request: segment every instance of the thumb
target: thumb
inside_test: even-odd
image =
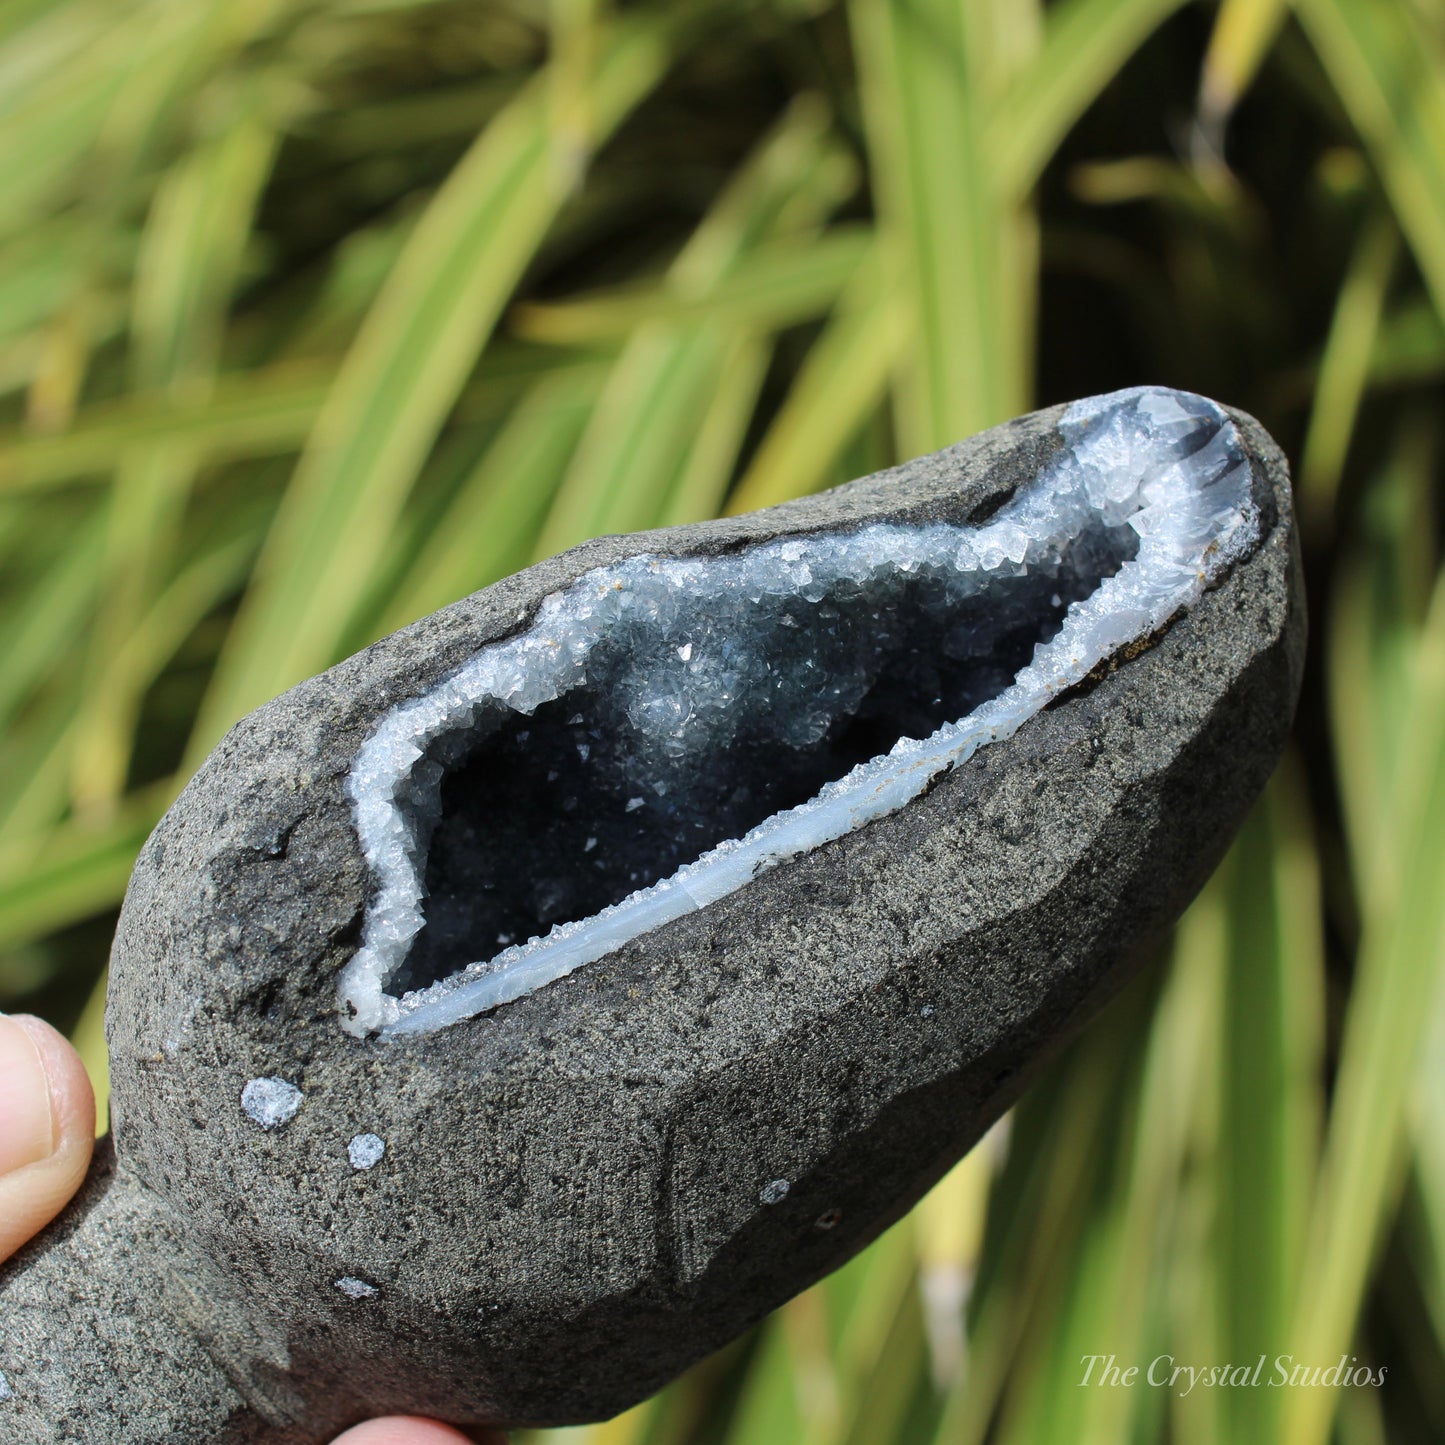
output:
[[[82,1062],[70,1044],[50,1025],[32,1015],[0,1015],[0,1262],[9,1257],[57,1214],[72,1197],[86,1174],[93,1146],[95,1111],[94,1095]]]

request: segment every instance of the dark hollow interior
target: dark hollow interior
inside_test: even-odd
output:
[[[439,739],[436,755],[453,759],[440,785],[440,817],[417,819],[423,836],[430,832],[425,873],[424,925],[390,987],[395,994],[427,985],[567,920],[581,919],[672,873],[723,840],[740,836],[777,811],[805,802],[824,785],[906,737],[924,737],[1003,690],[1061,625],[1067,605],[1088,595],[1135,553],[1137,540],[1130,528],[1097,526],[1074,540],[1058,563],[1018,577],[996,577],[971,595],[962,595],[956,573],[931,567],[893,572],[866,587],[839,582],[815,602],[798,597],[695,598],[695,612],[654,628],[621,627],[598,642],[588,660],[588,682],[527,716],[506,711],[499,724],[470,738]],[[638,683],[696,637],[698,646],[729,657],[751,680],[721,732],[702,723],[683,740],[652,737],[626,706]],[[831,678],[848,681],[836,713],[825,712],[807,744],[785,740],[791,710],[817,708]]]

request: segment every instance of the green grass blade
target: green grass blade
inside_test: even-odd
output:
[[[911,333],[911,312],[899,287],[887,285],[881,260],[876,255],[860,267],[813,347],[727,505],[730,513],[745,512],[814,492],[825,485],[839,456],[882,399]]]
[[[1438,1344],[1445,1348],[1445,967],[1437,981],[1422,1065],[1412,1091],[1410,1129],[1419,1206],[1417,1222],[1418,1235],[1413,1254]]]
[[[210,385],[219,359],[224,326],[257,208],[280,138],[265,111],[265,89],[259,86],[238,109],[221,135],[188,154],[173,167],[159,188],[137,262],[132,328],[134,384],[139,391]]]
[[[1222,0],[1202,67],[1199,98],[1199,124],[1216,152],[1222,151],[1223,131],[1226,121],[1254,79],[1288,12],[1288,0]]]
[[[713,399],[737,331],[730,321],[680,325],[648,321],[637,327],[613,370],[537,545],[538,555],[549,555],[592,536],[656,525]],[[851,179],[827,164],[835,148],[826,133],[826,117],[817,104],[806,99],[792,108],[727,185],[671,266],[667,283],[683,296],[703,297],[728,277],[752,249],[784,231],[810,231],[838,202]]]
[[[96,1111],[96,1137],[100,1137],[109,1131],[109,1084],[108,1053],[104,1032],[104,1016],[108,971],[102,971],[70,1036],[71,1041],[81,1058],[94,1091]]]
[[[1356,890],[1362,896],[1384,897],[1403,863],[1402,836],[1387,803],[1396,795],[1406,728],[1410,721],[1418,619],[1435,564],[1430,556],[1417,557],[1418,539],[1429,539],[1429,481],[1435,458],[1436,428],[1430,423],[1403,425],[1372,487],[1368,522],[1372,543],[1369,553],[1347,552],[1336,570],[1330,619],[1328,685],[1337,785],[1344,810],[1345,832]]]
[[[715,327],[677,336],[671,329],[648,326],[633,337],[603,391],[535,547],[534,556],[544,558],[593,536],[637,530],[654,525],[712,396],[727,344],[727,333]]]
[[[1398,233],[1392,215],[1373,210],[1364,222],[1348,274],[1340,291],[1322,357],[1300,468],[1297,495],[1305,525],[1317,531],[1328,528],[1375,349],[1389,282],[1398,256]]]
[[[810,1381],[803,1373],[787,1325],[789,1305],[769,1316],[759,1328],[742,1391],[732,1413],[724,1439],[725,1445],[795,1445],[807,1419],[800,1397]],[[822,1355],[821,1349],[815,1349],[815,1357]],[[814,1300],[802,1308],[812,1308]],[[815,1371],[810,1379],[818,1380]]]
[[[1181,0],[1063,0],[1050,8],[1044,39],[1038,54],[1010,88],[989,122],[988,151],[993,157],[1000,186],[1010,197],[1026,196],[1076,120],[1131,57],[1145,38],[1185,2]]]
[[[817,1403],[800,1438],[802,1445],[827,1445],[855,1438],[854,1432],[863,1424],[860,1414],[866,1400],[886,1408],[898,1404],[881,1399],[890,1375],[907,1359],[916,1375],[924,1361],[920,1308],[915,1291],[913,1224],[911,1220],[890,1229],[847,1267],[851,1278],[825,1284],[817,1293],[827,1304],[856,1290],[857,1308],[829,1309],[828,1360],[823,1376],[828,1383],[818,1391]]]
[[[89,253],[76,279],[75,290],[50,326],[54,360],[37,368],[30,396],[31,416],[51,428],[69,418],[86,376],[95,340],[91,333],[94,293],[104,287],[110,264],[111,234],[124,230],[135,191],[152,170],[179,126],[184,126],[192,89],[211,68],[220,66],[271,20],[269,9],[234,0],[203,0],[188,6],[145,6],[112,29],[102,50],[118,82],[83,141],[85,179],[71,198],[88,235]],[[81,168],[77,154],[60,170],[73,184]],[[0,127],[0,149],[16,126]],[[114,64],[115,53],[125,54],[125,64]],[[36,141],[31,150],[40,154],[43,143]],[[66,198],[49,196],[52,205]]]
[[[905,1439],[911,1422],[911,1411],[920,1395],[930,1397],[927,1370],[927,1348],[922,1307],[915,1291],[911,1288],[901,1298],[886,1336],[882,1339],[865,1373],[860,1371],[859,1388],[849,1407],[840,1438],[848,1445],[874,1445],[874,1442]]]
[[[126,450],[139,446],[170,443],[186,447],[208,463],[280,454],[295,450],[311,430],[328,392],[324,373],[314,365],[277,367],[222,380],[211,397],[196,401],[176,401],[163,396],[141,395],[101,404],[82,413],[66,432],[49,437],[13,432],[0,434],[0,493],[36,491],[110,473]]]
[[[236,517],[232,533],[219,545],[203,550],[151,599],[150,605],[111,639],[112,651],[93,660],[97,678],[83,698],[73,743],[73,798],[78,811],[108,813],[120,805],[144,694],[199,622],[221,602],[239,592],[260,544],[260,521]]]
[[[512,290],[564,200],[552,171],[547,137],[545,85],[533,85],[493,120],[429,205],[347,356],[310,439],[197,723],[192,756],[198,759],[236,717],[331,660],[425,456]],[[657,22],[621,28],[607,40],[593,85],[594,118],[602,130],[615,126],[663,74],[667,58],[666,37]]]
[[[985,1440],[1013,1370],[1027,1370],[1031,1339],[1057,1304],[1059,1291],[1071,1268],[1090,1197],[1102,1170],[1121,1081],[1137,1026],[1137,997],[1132,995],[1118,1001],[1014,1111],[1006,1161],[989,1203],[979,1275],[973,1289],[964,1368],[947,1393],[933,1439],[934,1445],[978,1445]]]
[[[1391,387],[1433,380],[1445,375],[1445,321],[1428,298],[1422,296],[1397,304],[1382,317],[1368,366],[1368,384],[1372,387]]]
[[[79,680],[61,677],[41,695],[20,723],[10,727],[0,743],[0,856],[0,877],[28,867],[49,830],[62,821],[68,800],[69,732],[78,708]]]
[[[65,797],[65,780],[79,712],[70,704],[62,723],[46,722],[35,732],[40,745],[26,771],[26,787],[0,818],[0,947],[11,947],[73,924],[119,902],[139,847],[183,780],[168,779],[127,796],[101,820],[79,818],[56,826],[55,820]],[[220,601],[238,588],[254,552],[260,529],[252,527],[202,549],[159,596],[121,645],[114,666],[127,685],[132,710],[181,644]]]
[[[943,1391],[961,1376],[967,1354],[965,1319],[969,1298],[977,1271],[991,1188],[1010,1125],[1007,1115],[920,1202],[913,1215],[919,1293],[928,1353],[928,1373],[935,1388]]]
[[[7,198],[4,220],[0,220],[0,234],[13,234],[73,186],[76,167],[94,141],[97,132],[121,85],[122,73],[114,64],[112,54],[98,39],[66,65],[45,76],[45,82],[32,88],[14,87],[0,102],[0,180]],[[127,50],[125,34],[108,36]]]
[[[6,616],[6,660],[0,671],[0,724],[6,724],[34,690],[77,643],[93,607],[98,570],[103,551],[103,527],[101,518],[94,518],[78,530],[71,547],[12,607],[17,617]]]
[[[776,331],[826,313],[873,248],[870,229],[859,226],[840,226],[803,244],[791,239],[760,246],[714,286],[701,293],[682,292],[668,283],[624,286],[610,291],[560,302],[532,303],[517,308],[510,317],[513,333],[525,339],[554,345],[585,345],[625,338],[635,327],[653,321],[675,322],[721,320]]]
[[[36,39],[34,27],[50,32],[61,32],[54,37],[63,43],[66,30],[74,33],[77,23],[93,18],[83,13],[80,5],[57,9],[52,0],[4,0],[0,5],[0,39],[5,45],[4,55],[6,63],[0,64],[0,85],[17,83],[16,69],[23,70],[24,66],[16,66],[12,58],[19,52],[23,55]]]
[[[75,227],[62,224],[36,227],[0,247],[0,337],[12,338],[37,328],[60,309],[75,287],[80,247]]]
[[[570,189],[579,184],[589,162],[594,141],[594,124],[588,80],[594,67],[599,36],[598,0],[553,0],[549,9],[553,60],[549,68],[549,123],[553,166],[560,185]]]
[[[1146,1389],[1080,1388],[1084,1356],[1111,1353],[1130,1365],[1155,1355],[1151,1340],[1158,1313],[1161,1263],[1166,1260],[1196,1098],[1205,1078],[1206,1034],[1199,1020],[1218,1014],[1218,960],[1206,944],[1217,935],[1208,913],[1219,901],[1206,895],[1197,905],[1207,917],[1180,931],[1182,940],[1154,1013],[1138,1079],[1127,1105],[1129,1119],[1115,1179],[1085,1237],[1084,1267],[1078,1274],[1042,1409],[1052,1438],[1094,1442],[1098,1445],[1131,1438],[1152,1398]]]
[[[169,779],[165,785],[132,798],[113,823],[100,828],[71,825],[56,830],[25,871],[0,878],[0,948],[11,948],[114,906],[123,894],[138,851],[175,792]]]
[[[439,141],[476,135],[516,93],[519,84],[514,74],[500,74],[368,102],[364,100],[338,111],[328,110],[323,118],[300,117],[293,128],[324,145],[327,157],[375,156],[379,151],[408,150]]]
[[[132,331],[132,369],[138,388],[182,397],[208,394],[213,386],[224,327],[259,198],[279,141],[253,95],[221,136],[178,161],[158,191],[138,263]],[[122,666],[127,641],[170,569],[180,523],[197,470],[192,451],[163,443],[126,454],[109,497],[109,529],[88,668],[89,684],[76,737],[73,794],[80,810],[113,808],[124,789],[132,752],[141,674]]]
[[[1412,5],[1361,3],[1356,0],[1295,0],[1295,8],[1352,120],[1369,149],[1394,206],[1397,222],[1407,239],[1440,314],[1445,318],[1445,40]]]
[[[593,377],[565,375],[541,382],[516,409],[465,480],[393,594],[374,631],[380,636],[427,614],[525,565],[553,496],[597,397],[597,383]]]
[[[727,343],[711,398],[698,422],[696,434],[678,478],[658,518],[660,525],[686,524],[716,516],[723,503],[764,382],[770,358],[770,345],[759,337],[740,329]]]
[[[1252,1361],[1289,1352],[1292,1309],[1302,1273],[1310,1187],[1318,1162],[1317,1094],[1322,1065],[1324,968],[1319,886],[1301,787],[1288,771],[1275,783],[1236,844],[1230,867],[1231,939],[1225,962],[1224,1047],[1217,1070],[1223,1095],[1220,1117],[1215,1226],[1220,1274],[1218,1313],[1220,1360]],[[1215,1404],[1220,1432],[1231,1441],[1272,1445],[1279,1439],[1281,1392],[1266,1390],[1224,1390]]]
[[[1018,366],[1019,350],[1028,322],[1018,303],[1033,281],[1021,282],[1005,249],[1016,201],[1001,191],[986,140],[981,75],[986,75],[990,59],[978,13],[945,0],[855,0],[850,12],[869,128],[868,138],[880,233],[899,263],[912,311],[914,345],[907,350],[897,393],[902,447],[910,454],[939,448],[1023,410],[1029,384]]]
[[[1107,1269],[1111,1234],[1106,1225],[1123,1178],[1126,1161],[1121,1155],[1133,1100],[1137,1095],[1140,1056],[1158,980],[1147,975],[1135,981],[1097,1022],[1072,1061],[1092,1074],[1100,1090],[1101,1132],[1083,1163],[1078,1194],[1066,1200],[1040,1193],[1041,1213],[1014,1221],[1022,1231],[1025,1278],[1033,1274],[1028,1253],[1046,1238],[1052,1250],[1051,1267],[1037,1272],[1025,1315],[1015,1323],[1013,1346],[993,1439],[1008,1443],[1069,1438],[1055,1416],[1075,1417],[1079,1408],[1080,1355],[1100,1348],[1098,1340],[1076,1347],[1071,1325],[1079,1300],[1088,1300]],[[1018,1162],[1025,1169],[1038,1155],[1024,1149]],[[1004,1198],[991,1203],[991,1217],[1007,1210]],[[1051,1224],[1054,1236],[1040,1232]],[[1069,1088],[1066,1077],[1056,1087]]]
[[[1355,982],[1346,1023],[1307,1255],[1315,1265],[1305,1276],[1296,1311],[1293,1337],[1302,1360],[1330,1360],[1349,1350],[1368,1272],[1398,1195],[1404,1161],[1405,1114],[1419,1061],[1427,1010],[1420,1001],[1434,996],[1445,951],[1445,891],[1439,887],[1438,860],[1445,855],[1445,575],[1441,576],[1430,615],[1415,650],[1414,676],[1396,783],[1381,801],[1397,837],[1398,871],[1375,873],[1362,900],[1364,925]],[[1331,1390],[1293,1391],[1286,1397],[1281,1438],[1287,1445],[1324,1445],[1337,1399]]]

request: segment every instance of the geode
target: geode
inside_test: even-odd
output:
[[[407,1409],[462,1422],[559,1423],[603,1418],[635,1402],[853,1254],[908,1208],[1018,1095],[1032,1073],[1116,988],[1207,876],[1278,757],[1297,695],[1305,624],[1285,462],[1258,423],[1193,395],[1146,387],[1036,413],[935,454],[815,498],[736,519],[588,543],[422,620],[264,706],[232,729],[151,836],[133,874],[114,945],[109,1009],[114,1129],[77,1204],[0,1273],[0,1440],[317,1441],[370,1414]]]

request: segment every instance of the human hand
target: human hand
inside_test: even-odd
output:
[[[47,1023],[30,1015],[0,1015],[0,1262],[8,1258],[59,1213],[82,1183],[91,1159],[95,1118],[94,1095],[83,1064],[67,1040]],[[496,1432],[467,1435],[447,1425],[414,1417],[386,1417],[355,1426],[336,1438],[334,1445],[501,1445],[506,1437]]]

